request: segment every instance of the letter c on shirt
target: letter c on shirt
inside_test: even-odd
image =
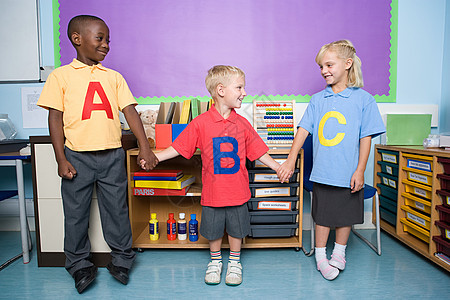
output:
[[[319,124],[318,132],[319,142],[324,146],[325,146],[329,147],[338,145],[343,139],[346,133],[338,132],[334,138],[330,139],[326,139],[323,134],[323,132],[325,124],[329,118],[336,118],[339,124],[346,124],[346,120],[344,116],[340,113],[336,111],[328,111],[322,118]]]

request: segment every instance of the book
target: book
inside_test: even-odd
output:
[[[444,254],[442,253],[437,253],[433,254],[439,259],[450,265],[450,258]]]
[[[184,174],[182,170],[178,170],[168,169],[167,170],[161,169],[153,169],[155,170],[145,171],[138,171],[133,173],[133,176],[143,176],[162,177],[177,177]]]
[[[184,188],[179,190],[175,189],[170,189],[150,188],[133,188],[133,195],[138,196],[165,196],[163,195],[172,196],[182,196],[186,195],[186,194],[190,188],[190,186],[188,186]]]
[[[172,122],[172,121],[174,114],[176,104],[175,102],[171,102],[171,103],[168,110],[165,120],[164,124],[171,124]]]
[[[183,102],[182,110],[179,123],[182,124],[187,124],[189,120],[190,110],[190,104],[191,100],[189,99],[188,99]]]
[[[184,175],[180,175],[177,177],[171,177],[161,176],[163,177],[157,176],[133,176],[133,180],[159,180],[174,181],[179,180]]]
[[[192,119],[193,119],[198,116],[201,112],[200,111],[200,102],[197,98],[193,98],[192,100],[191,98],[191,111]]]
[[[196,178],[192,175],[184,175],[182,178],[176,181],[156,180],[136,180],[135,183],[135,187],[150,188],[171,189],[181,189],[194,183]]]

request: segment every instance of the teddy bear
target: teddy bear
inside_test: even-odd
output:
[[[143,124],[144,129],[146,136],[148,139],[151,147],[155,147],[155,126],[158,114],[159,111],[156,111],[149,109],[148,110],[140,111],[139,114],[141,120]]]

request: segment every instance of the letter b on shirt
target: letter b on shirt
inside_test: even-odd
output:
[[[238,143],[236,139],[232,137],[217,137],[213,139],[213,148],[214,170],[214,174],[234,174],[238,172],[240,168],[240,159],[238,155]],[[226,166],[226,167],[222,166],[222,159],[227,162],[234,161],[234,164],[230,167]],[[230,148],[231,144],[231,151],[222,151],[222,144],[226,148]]]

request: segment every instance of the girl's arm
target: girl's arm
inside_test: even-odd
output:
[[[296,134],[287,159],[280,167],[277,172],[277,174],[281,182],[287,181],[292,175],[295,168],[295,162],[298,154],[300,150],[303,145],[305,140],[309,134],[309,132],[303,128],[299,127]]]
[[[359,159],[358,164],[356,170],[352,176],[351,179],[351,192],[354,193],[360,190],[364,187],[364,173],[370,152],[371,144],[371,135],[360,139]]]

